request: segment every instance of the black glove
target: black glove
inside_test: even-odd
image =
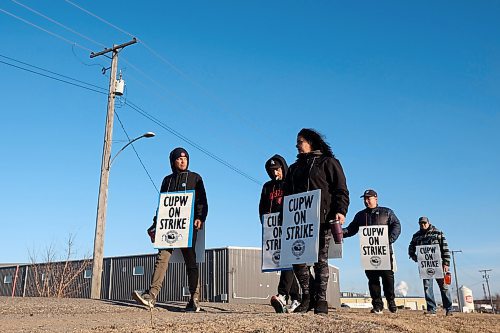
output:
[[[155,239],[156,228],[157,220],[157,216],[154,216],[153,219],[153,223],[147,230],[147,232],[150,238],[152,243],[154,243]]]

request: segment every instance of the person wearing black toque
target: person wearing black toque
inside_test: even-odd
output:
[[[208,213],[208,205],[203,181],[201,176],[195,172],[188,170],[189,162],[189,154],[185,149],[179,147],[171,151],[170,156],[170,162],[172,173],[164,178],[162,183],[160,192],[177,192],[195,190],[194,215],[194,224],[192,246],[188,248],[180,248],[185,261],[188,278],[189,291],[191,296],[185,310],[191,312],[196,312],[200,311],[199,300],[199,274],[196,262],[196,254],[195,249],[198,230],[202,229]],[[160,249],[157,254],[154,271],[149,289],[143,293],[134,291],[131,296],[140,304],[151,307],[154,307],[156,299],[164,281],[169,262],[173,249]],[[153,217],[154,224],[147,230],[152,242],[154,241],[157,216]]]

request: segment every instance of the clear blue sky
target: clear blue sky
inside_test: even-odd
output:
[[[491,269],[491,292],[500,292],[499,204],[500,200],[499,152],[500,98],[500,3],[489,1],[422,1],[415,3],[396,1],[359,2],[315,1],[141,1],[74,2],[123,30],[118,30],[62,0],[52,1],[18,1],[81,34],[77,35],[9,0],[0,3],[0,54],[107,89],[108,77],[101,74],[101,68],[111,66],[108,58],[89,59],[89,53],[132,39],[125,31],[145,42],[128,47],[120,54],[119,65],[127,84],[125,98],[117,101],[117,112],[131,138],[148,131],[156,132],[156,138],[140,140],[134,145],[157,186],[169,171],[168,152],[179,145],[187,148],[191,156],[190,168],[204,177],[210,205],[207,223],[207,247],[240,246],[260,246],[260,227],[257,208],[261,186],[223,166],[124,104],[125,100],[133,103],[198,144],[263,183],[268,179],[263,163],[276,152],[282,154],[290,164],[295,160],[295,134],[303,127],[313,127],[325,135],[344,168],[352,198],[347,220],[364,207],[359,197],[367,187],[378,191],[380,205],[392,208],[402,222],[402,233],[395,246],[399,269],[395,280],[408,282],[411,294],[423,294],[415,264],[407,259],[407,247],[413,233],[418,229],[417,218],[424,214],[447,235],[451,249],[464,251],[456,256],[460,283],[472,288],[476,299],[483,297],[480,269]],[[0,262],[29,262],[29,251],[40,252],[52,243],[61,254],[68,234],[76,235],[77,258],[92,253],[107,96],[40,76],[0,63],[1,118],[0,127],[1,174],[0,215],[2,230]],[[115,160],[110,175],[105,251],[106,257],[154,252],[145,232],[156,209],[157,193],[130,147]],[[366,279],[360,265],[357,237],[345,241],[344,259],[331,262],[341,269],[341,290],[366,291]],[[113,150],[115,154],[126,142],[126,136],[115,117]],[[6,14],[5,10],[46,30],[42,30]],[[0,61],[29,68],[1,56]]]

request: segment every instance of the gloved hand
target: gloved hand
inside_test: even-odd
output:
[[[153,219],[153,223],[147,230],[147,232],[149,236],[152,243],[154,243],[155,239],[156,229],[157,220],[157,216],[154,216]]]

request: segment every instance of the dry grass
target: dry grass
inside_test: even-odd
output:
[[[275,314],[271,306],[256,304],[244,305],[213,303],[202,303],[203,312],[197,313],[186,313],[182,311],[185,304],[181,303],[160,304],[152,311],[154,328],[151,327],[151,312],[130,302],[113,302],[82,299],[28,298],[16,298],[0,297],[0,332],[136,332],[140,333],[147,332],[250,332],[254,333],[267,332],[415,332],[500,332],[500,316],[489,314],[457,314],[452,317],[445,317],[442,312],[436,317],[427,318],[420,312],[406,310],[395,314],[385,313],[381,316],[371,314],[366,310],[357,310],[349,309],[331,310],[327,316],[319,316],[311,313],[303,314]]]

